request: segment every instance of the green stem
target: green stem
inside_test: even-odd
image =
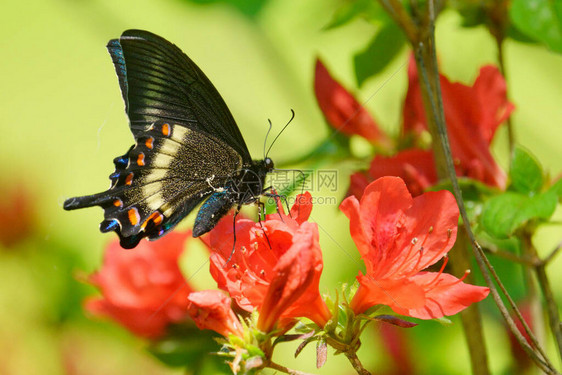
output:
[[[354,351],[350,352],[346,352],[345,354],[348,359],[357,373],[361,375],[371,375],[371,373],[364,368],[361,362]]]
[[[507,74],[504,59],[504,48],[505,34],[509,21],[508,10],[509,4],[509,0],[498,0],[496,1],[492,1],[486,10],[490,21],[489,29],[494,38],[495,39],[498,53],[498,62],[501,74],[503,75],[505,81],[507,82]],[[510,154],[512,154],[515,146],[515,137],[511,117],[508,117],[507,122],[508,142]]]
[[[460,316],[470,357],[473,374],[490,374],[488,359],[486,352],[485,338],[483,331],[481,315],[478,304],[472,304],[459,314]],[[457,235],[457,240],[453,248],[449,253],[450,263],[454,275],[461,278],[470,267],[469,248],[470,244],[465,230],[460,230]],[[473,284],[475,280],[471,273],[466,276],[466,282]]]
[[[550,282],[546,273],[546,263],[540,262],[535,268],[537,279],[547,306],[547,312],[550,328],[558,348],[560,358],[562,359],[562,331],[560,323],[560,319],[557,305],[555,301]],[[527,250],[536,258],[538,258],[538,254],[531,240],[530,234],[526,233],[522,235],[525,237],[525,242]]]

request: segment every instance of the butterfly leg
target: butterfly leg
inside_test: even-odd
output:
[[[226,268],[226,267],[229,263],[230,262],[235,251],[236,239],[236,218],[239,213],[241,209],[241,205],[238,205],[234,213],[233,220],[233,244],[231,252],[226,262],[224,267]]]
[[[263,195],[269,198],[274,198],[277,203],[278,199],[279,199],[285,204],[287,211],[288,214],[291,218],[291,215],[287,197],[285,195],[281,195],[276,193],[269,193],[264,191]],[[281,214],[277,205],[276,204],[276,208],[279,215],[282,221],[283,221],[282,215]],[[270,189],[265,189],[268,190]]]

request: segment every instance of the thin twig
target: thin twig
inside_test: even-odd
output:
[[[504,60],[504,44],[506,31],[509,20],[508,12],[509,0],[490,1],[486,9],[490,22],[489,29],[494,38],[495,39],[498,53],[498,62],[501,74],[503,75],[505,81],[507,82],[507,73]],[[512,154],[515,146],[515,137],[511,117],[508,117],[506,122],[508,137],[508,143],[510,154]],[[507,87],[506,90],[506,96],[509,97],[507,94]]]
[[[540,264],[543,261],[527,256],[519,256],[513,253],[499,249],[483,248],[483,250],[491,254],[522,265],[530,267],[534,267]]]
[[[402,29],[406,36],[410,41],[417,40],[418,34],[418,29],[415,24],[413,20],[398,0],[379,0],[379,2],[385,9],[389,14]]]
[[[353,367],[359,375],[371,375],[371,373],[364,368],[361,362],[357,356],[355,351],[348,351],[350,352],[345,352],[346,357],[348,358]]]
[[[290,369],[284,366],[278,364],[270,360],[265,366],[287,374],[294,375],[312,375],[312,374],[296,370]]]
[[[546,263],[542,263],[535,267],[538,282],[546,302],[549,325],[557,345],[560,357],[562,360],[562,330],[560,324],[560,319],[558,311],[558,307],[555,301],[551,286],[545,271]],[[531,234],[527,233],[523,233],[524,241],[528,251],[534,256],[538,258],[538,253],[531,240]]]
[[[558,244],[545,259],[541,261],[541,265],[545,265],[549,263],[550,263],[562,248],[562,242]]]

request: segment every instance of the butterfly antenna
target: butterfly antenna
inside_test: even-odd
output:
[[[291,109],[291,114],[292,112],[291,118],[274,139],[272,143],[268,149],[266,154],[265,155],[266,158],[269,153],[269,152],[276,141],[279,137],[292,121],[295,117],[295,113],[293,109]]]
[[[264,160],[266,157],[266,145],[268,137],[272,128],[272,123],[270,119],[268,119],[269,127],[267,132],[266,135],[264,142],[264,149],[263,147],[264,153]]]

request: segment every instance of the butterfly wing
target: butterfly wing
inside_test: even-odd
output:
[[[130,128],[134,135],[144,131],[157,120],[161,120],[211,135],[229,145],[240,155],[245,163],[251,163],[249,151],[232,115],[216,89],[200,69],[178,47],[166,40],[150,32],[139,30],[126,30],[119,39],[111,40],[107,46],[116,70],[130,123]]]
[[[115,172],[110,175],[111,187],[107,191],[93,195],[68,199],[63,206],[69,210],[99,205],[104,209],[104,220],[100,225],[101,232],[116,231],[121,239],[121,245],[126,248],[134,248],[143,237],[158,238],[170,230],[202,201],[225,185],[232,174],[243,166],[243,160],[236,150],[213,136],[160,120],[145,131],[137,132],[136,143],[125,155],[115,158]]]

